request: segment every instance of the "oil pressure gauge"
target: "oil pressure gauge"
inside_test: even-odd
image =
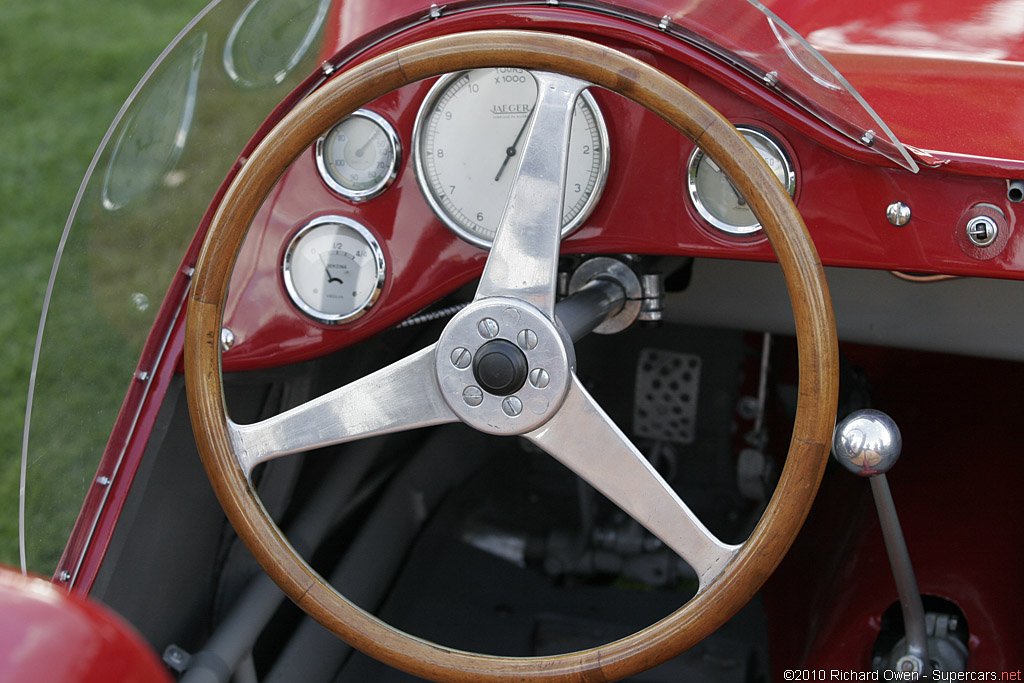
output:
[[[282,270],[285,287],[293,304],[306,315],[324,324],[340,324],[354,320],[365,314],[379,298],[385,279],[385,262],[382,249],[372,233],[358,222],[342,216],[321,216],[306,224],[292,239],[285,253]]]
[[[350,200],[361,201],[376,196],[385,190],[395,178],[400,159],[400,149],[398,137],[393,128],[384,118],[372,111],[361,109],[350,115],[336,125],[316,142],[316,163],[322,178],[337,193]]]
[[[716,163],[699,149],[695,149],[688,162],[688,190],[695,209],[710,224],[721,231],[735,235],[750,235],[760,230],[761,226],[743,197]],[[755,128],[741,125],[736,127],[760,155],[792,197],[796,187],[796,177],[793,165],[780,143],[764,132]]]

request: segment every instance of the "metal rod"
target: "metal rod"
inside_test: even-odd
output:
[[[927,673],[931,671],[923,605],[904,537],[900,525],[895,507],[885,474],[879,474],[869,477],[885,543],[901,604],[904,620],[907,648],[907,654],[918,659],[921,665],[921,672]]]
[[[252,578],[226,616],[217,626],[202,650],[194,655],[192,662],[181,679],[181,683],[226,683],[253,648],[257,638],[286,597],[267,574],[261,572]],[[289,538],[298,550],[307,554],[319,546],[332,527],[345,512],[349,498],[353,495],[366,474],[377,461],[381,445],[363,441],[366,446],[349,453],[333,467],[306,507],[299,515],[289,530]]]
[[[582,289],[556,304],[556,315],[570,332],[573,341],[577,341],[590,332],[608,318],[617,314],[623,307],[626,298],[625,289],[611,277],[599,277],[588,283]],[[451,317],[467,306],[469,302],[465,302],[434,311],[415,315],[395,326],[401,328]]]
[[[757,410],[754,428],[754,433],[760,435],[764,427],[765,410],[767,399],[767,386],[768,372],[770,360],[772,336],[770,332],[765,332],[763,335],[761,361],[759,373],[757,404]]]
[[[577,341],[622,309],[626,299],[625,291],[622,285],[610,278],[598,277],[567,298],[557,303],[555,311],[558,319],[569,333],[573,341]]]

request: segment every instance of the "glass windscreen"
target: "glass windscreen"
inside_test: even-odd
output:
[[[329,0],[227,0],[211,3],[167,48],[138,85],[108,131],[80,189],[59,248],[46,297],[34,363],[29,406],[30,420],[23,451],[22,562],[28,569],[48,576],[53,573],[94,476],[130,382],[141,381],[134,376],[142,348],[177,268],[213,196],[249,138],[278,103],[317,66]]]

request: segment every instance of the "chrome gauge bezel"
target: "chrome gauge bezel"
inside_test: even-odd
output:
[[[360,202],[378,196],[392,184],[396,178],[401,161],[401,146],[399,136],[390,122],[380,115],[370,109],[359,109],[335,125],[326,133],[318,138],[315,145],[315,158],[318,171],[322,179],[334,192],[351,201]],[[328,140],[342,125],[354,118],[362,118],[368,120],[382,132],[390,149],[391,159],[389,166],[381,176],[373,185],[363,188],[354,188],[346,185],[334,175],[325,157]]]
[[[296,308],[309,317],[320,323],[328,325],[338,325],[354,321],[366,314],[380,298],[386,279],[386,263],[384,253],[378,241],[371,231],[358,222],[348,217],[336,215],[325,215],[314,218],[297,231],[290,241],[285,251],[282,264],[282,278],[290,300]],[[350,309],[342,313],[332,313],[321,309],[307,301],[300,292],[295,280],[295,254],[307,239],[311,239],[311,234],[319,228],[330,225],[340,225],[348,229],[357,240],[363,244],[368,251],[368,262],[377,270],[371,289]]]
[[[425,199],[432,210],[445,226],[462,239],[484,249],[490,249],[492,239],[480,234],[458,220],[439,199],[429,179],[422,148],[427,120],[451,85],[471,70],[466,70],[441,76],[430,89],[422,102],[414,123],[412,142],[412,158],[417,182]],[[581,226],[593,212],[603,192],[608,176],[610,154],[608,130],[601,109],[589,91],[582,91],[581,100],[592,114],[600,146],[600,153],[594,186],[579,212],[563,225],[561,234],[563,238]]]
[[[689,158],[687,166],[687,189],[692,204],[702,219],[718,230],[734,236],[750,236],[762,230],[761,225],[757,221],[747,224],[735,224],[719,218],[708,208],[706,199],[702,197],[698,188],[698,174],[700,166],[706,155],[700,148],[695,148]],[[783,169],[780,180],[791,197],[795,196],[797,181],[795,167],[784,146],[771,135],[763,130],[752,126],[740,124],[735,126],[757,150],[760,144],[782,165]]]

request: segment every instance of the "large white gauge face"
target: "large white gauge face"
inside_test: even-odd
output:
[[[702,217],[715,228],[734,235],[749,235],[761,230],[760,224],[745,200],[715,162],[698,149],[691,155],[688,166],[688,191],[695,207]],[[790,195],[794,194],[796,187],[796,176],[792,163],[780,144],[767,134],[757,129],[741,125],[736,127],[760,155]]]
[[[339,216],[321,216],[306,224],[293,238],[286,252],[282,270],[285,286],[292,301],[303,312],[318,321],[327,324],[338,324],[353,320],[363,315],[377,300],[382,290],[385,277],[385,261],[379,243],[367,229],[354,220]]]
[[[510,68],[487,68],[452,74],[441,78],[430,91],[418,114],[414,132],[413,151],[418,182],[433,210],[449,228],[471,243],[488,249],[493,240],[510,194],[513,180],[517,172],[529,121],[537,96],[537,82],[527,70]],[[572,124],[563,211],[563,236],[577,227],[589,216],[603,189],[608,170],[608,135],[602,115],[590,94],[585,92],[577,102]]]

